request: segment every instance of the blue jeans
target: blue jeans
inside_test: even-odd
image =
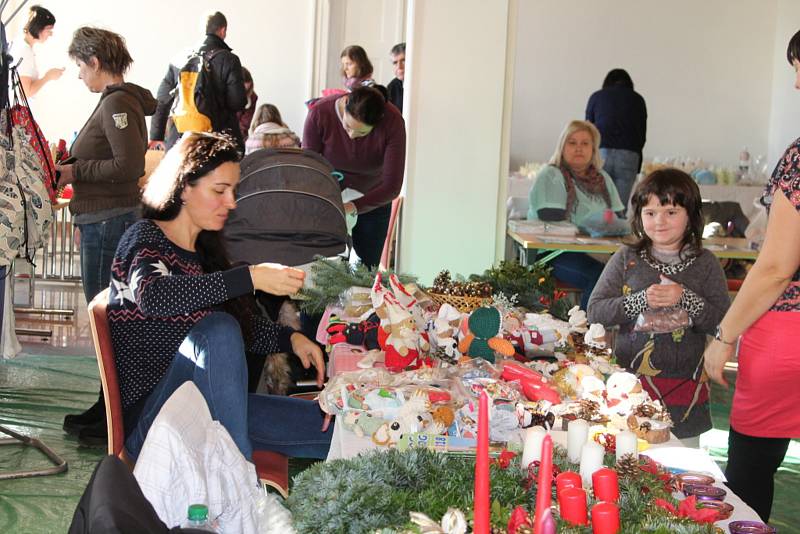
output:
[[[80,258],[83,288],[87,303],[91,301],[95,296],[109,286],[111,265],[120,239],[124,233],[137,219],[136,212],[130,212],[116,217],[95,223],[75,225],[80,229]]]
[[[620,149],[600,148],[600,154],[604,161],[603,169],[610,175],[613,180],[626,211],[628,206],[628,202],[638,173],[641,167],[641,163],[639,154],[630,150]]]
[[[391,213],[391,203],[384,206],[377,208],[365,214],[359,214],[357,222],[352,231],[353,246],[356,253],[364,265],[370,268],[378,266],[387,234]]]
[[[573,286],[579,288],[582,292],[580,306],[582,310],[587,310],[588,302],[592,292],[604,268],[604,264],[585,253],[575,253],[567,252],[559,255],[550,262],[553,267],[553,273],[556,278]]]
[[[321,432],[324,416],[316,402],[280,396],[247,394],[248,377],[243,340],[238,322],[230,314],[215,312],[205,317],[193,327],[181,345],[165,375],[146,399],[135,429],[129,435],[125,443],[126,450],[133,460],[137,458],[149,429],[162,406],[177,388],[187,381],[193,381],[207,402],[212,419],[219,421],[226,429],[244,456],[251,460],[253,450],[269,450],[295,457],[325,458],[329,449],[333,425],[325,433]]]

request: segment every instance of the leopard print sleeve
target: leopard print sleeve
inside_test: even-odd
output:
[[[626,296],[625,296],[623,305],[624,307],[624,312],[627,317],[632,320],[636,318],[637,316],[648,308],[646,293],[646,288],[637,292],[633,292]]]
[[[683,293],[678,303],[679,306],[686,311],[690,318],[695,318],[702,312],[705,306],[705,300],[690,289],[684,287]]]

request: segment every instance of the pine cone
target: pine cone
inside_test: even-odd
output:
[[[533,534],[534,531],[532,527],[526,526],[524,525],[519,527],[516,531],[517,534]]]
[[[617,462],[615,468],[620,478],[626,478],[631,479],[636,477],[640,472],[638,459],[632,454],[626,454]]]
[[[586,420],[591,421],[596,418],[599,414],[599,403],[588,399],[583,399],[579,401],[579,408],[576,414],[578,418]]]
[[[633,412],[636,416],[644,418],[652,418],[656,413],[656,407],[650,404],[640,404],[634,408]]]

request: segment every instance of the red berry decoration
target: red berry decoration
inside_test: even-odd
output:
[[[529,464],[527,472],[527,477],[524,482],[524,486],[527,492],[532,487],[538,484],[538,473],[541,463],[538,459]],[[561,472],[560,468],[555,463],[552,467],[552,483],[555,484],[555,479]]]
[[[595,434],[594,440],[599,444],[603,446],[606,453],[616,453],[616,436],[612,434],[606,433],[601,434]]]

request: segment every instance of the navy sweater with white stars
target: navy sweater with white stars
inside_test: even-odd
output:
[[[117,368],[126,432],[132,429],[144,401],[165,374],[181,344],[193,326],[227,300],[253,292],[252,280],[246,266],[205,274],[196,253],[180,248],[170,241],[156,224],[149,220],[141,220],[130,227],[121,238],[111,269],[110,297],[107,312]],[[264,317],[254,317],[251,339],[247,351],[262,354],[291,351],[290,336],[294,330],[279,325]]]

